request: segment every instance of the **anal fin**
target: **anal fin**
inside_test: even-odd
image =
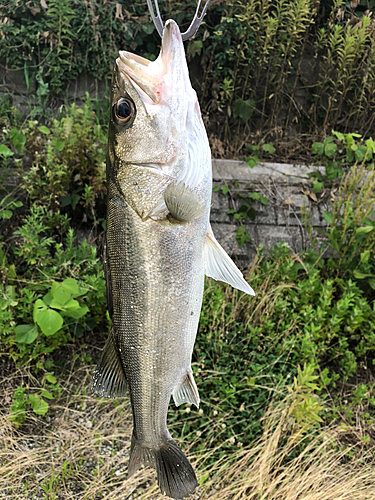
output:
[[[101,359],[94,372],[91,388],[92,393],[100,397],[112,398],[123,397],[126,395],[128,385],[119,354],[113,333],[113,329],[111,331],[103,351]]]
[[[184,403],[189,403],[194,404],[198,409],[199,407],[200,399],[198,390],[190,368],[185,377],[178,387],[177,387],[173,393],[173,398],[176,406],[179,406]]]
[[[204,244],[205,275],[219,281],[222,281],[229,284],[233,287],[238,289],[250,295],[255,295],[254,291],[245,280],[241,272],[217,241],[213,234],[211,226],[206,236]]]

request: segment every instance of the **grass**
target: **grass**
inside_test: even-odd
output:
[[[8,500],[55,499],[84,500],[109,499],[162,499],[157,487],[155,472],[149,469],[142,469],[131,478],[127,478],[127,467],[132,425],[130,406],[127,398],[120,401],[103,400],[87,395],[93,368],[89,365],[72,369],[62,385],[61,396],[52,403],[48,416],[42,417],[30,413],[25,424],[17,430],[13,427],[4,412],[0,417],[0,497]],[[200,499],[299,500],[369,500],[373,498],[375,487],[375,464],[372,450],[365,446],[358,435],[354,441],[358,429],[338,426],[306,433],[290,424],[293,397],[286,393],[284,399],[276,405],[271,402],[262,422],[263,435],[250,445],[235,449],[214,462],[210,459],[218,452],[213,446],[196,452],[195,442],[184,440],[181,445],[197,471],[200,485],[192,498]],[[352,446],[339,446],[348,434],[352,435]],[[12,379],[1,380],[1,387],[11,387]],[[15,382],[21,373],[16,372],[13,376]]]

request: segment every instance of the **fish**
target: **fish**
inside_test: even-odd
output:
[[[239,270],[215,238],[210,223],[212,184],[211,152],[196,93],[191,85],[181,32],[176,22],[170,19],[162,25],[160,54],[154,62],[126,51],[120,51],[114,69],[111,87],[111,114],[108,136],[107,169],[107,212],[105,266],[108,308],[111,319],[111,329],[100,360],[93,374],[92,392],[100,397],[124,397],[129,391],[133,418],[133,429],[128,470],[129,477],[143,464],[155,468],[161,492],[174,499],[187,498],[198,485],[194,469],[167,429],[167,411],[172,396],[177,407],[186,402],[199,407],[200,398],[191,367],[192,354],[201,310],[205,275],[227,283],[252,296],[254,292]]]

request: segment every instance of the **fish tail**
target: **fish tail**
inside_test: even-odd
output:
[[[182,499],[188,497],[194,491],[198,484],[195,473],[190,463],[175,441],[170,437],[165,439],[161,444],[154,448],[148,447],[138,441],[133,433],[128,471],[130,477],[143,464],[148,465],[156,469],[158,482],[161,492],[166,495],[174,499]]]

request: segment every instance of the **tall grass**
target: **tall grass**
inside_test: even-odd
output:
[[[72,394],[65,393],[63,398],[53,407],[54,417],[50,423],[36,417],[29,419],[29,427],[17,432],[4,415],[0,417],[0,497],[13,500],[50,499],[62,498],[71,500],[122,499],[138,498],[146,500],[164,498],[158,492],[154,471],[143,469],[129,479],[126,474],[131,434],[130,410],[127,402],[119,405],[85,396],[85,386],[80,385]],[[198,453],[187,452],[197,472],[200,485],[193,498],[220,500],[224,499],[277,500],[372,500],[375,484],[375,464],[373,458],[361,450],[354,452],[349,448],[337,449],[341,429],[328,429],[313,436],[291,433],[290,419],[293,397],[287,396],[277,406],[271,405],[262,423],[263,431],[261,438],[247,447],[237,449],[212,464],[210,458],[216,450],[208,448]],[[86,382],[91,372],[86,368],[80,372]],[[190,450],[194,449],[194,443],[190,444]]]

